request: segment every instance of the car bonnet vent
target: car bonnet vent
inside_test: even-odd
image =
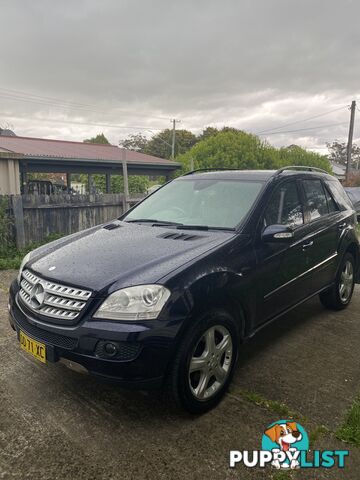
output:
[[[172,240],[189,241],[196,240],[202,238],[204,238],[204,236],[196,235],[197,234],[192,234],[178,233],[172,232],[170,233],[166,233],[162,234],[157,238],[162,238]]]
[[[112,223],[108,224],[102,227],[107,230],[111,230],[116,229],[121,227],[121,225],[116,223]]]

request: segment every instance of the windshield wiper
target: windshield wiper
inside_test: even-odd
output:
[[[170,225],[181,226],[182,224],[177,222],[165,221],[163,221],[155,219],[140,219],[142,218],[138,219],[124,220],[125,222],[130,223],[138,223],[136,222],[143,223],[152,223],[154,227],[155,226],[166,226]]]
[[[155,219],[143,219],[139,218],[139,219],[124,220],[125,222],[130,223],[150,223],[156,227],[174,226],[178,229],[183,230],[201,230],[205,231],[210,230],[231,231],[235,231],[235,228],[227,227],[215,227],[215,226],[183,224],[178,222],[167,221],[163,221]]]
[[[231,231],[235,231],[235,228],[227,227],[216,227],[204,225],[180,225],[176,227],[178,228],[176,229],[183,230],[205,230],[203,231],[212,230]]]

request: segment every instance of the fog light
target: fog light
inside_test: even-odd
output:
[[[117,354],[118,350],[117,346],[113,343],[109,343],[111,342],[104,344],[104,349],[105,353],[109,356],[114,356]]]

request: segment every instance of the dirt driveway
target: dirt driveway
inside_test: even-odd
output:
[[[360,450],[336,440],[333,433],[343,420],[345,412],[358,392],[360,385],[359,353],[360,349],[360,287],[356,292],[352,305],[346,312],[330,313],[323,309],[317,299],[308,302],[260,334],[243,348],[233,387],[218,408],[199,418],[180,413],[160,395],[126,391],[73,372],[60,365],[43,366],[21,351],[16,338],[7,321],[7,287],[15,272],[0,272],[0,479],[145,479],[200,479],[331,478],[358,479],[360,468]],[[345,470],[307,470],[288,475],[270,469],[258,470],[228,467],[229,450],[260,449],[263,429],[270,423],[291,414],[310,432],[315,440],[312,449],[350,449],[349,461]]]

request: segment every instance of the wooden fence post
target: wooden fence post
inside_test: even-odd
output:
[[[124,193],[124,198],[125,196],[124,203],[125,210],[126,212],[129,208],[129,193],[128,174],[126,156],[126,149],[122,149],[122,167],[123,173]]]
[[[16,236],[16,244],[17,248],[21,249],[25,247],[25,236],[24,221],[23,208],[22,195],[11,195],[11,205],[14,217],[15,228]]]

